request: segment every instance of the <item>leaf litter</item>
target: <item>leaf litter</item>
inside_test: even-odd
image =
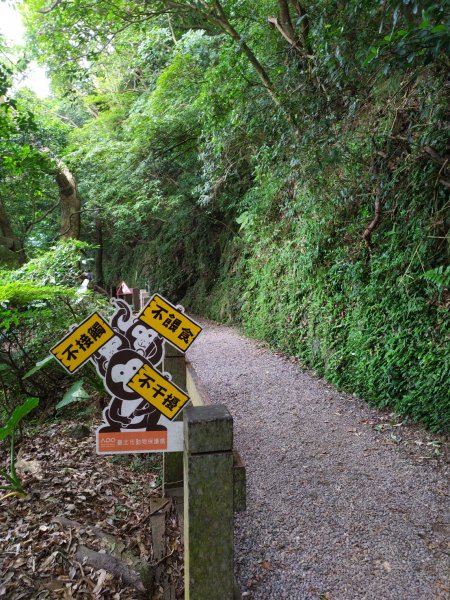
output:
[[[59,598],[72,599],[136,600],[140,595],[134,587],[124,584],[121,578],[113,575],[104,569],[96,569],[77,559],[77,550],[86,547],[101,554],[107,554],[104,538],[98,536],[98,531],[114,539],[138,560],[154,564],[151,527],[151,500],[161,496],[159,473],[160,467],[160,455],[138,455],[100,457],[95,454],[95,442],[93,432],[87,439],[75,440],[67,436],[70,422],[52,424],[42,433],[25,438],[21,441],[18,465],[28,496],[22,499],[10,498],[0,501],[0,597],[9,600]],[[183,547],[176,511],[170,502],[161,504],[165,517],[165,540],[167,551],[162,568],[164,579],[157,574],[150,597],[155,600],[165,598],[165,588],[169,585],[172,591],[170,598],[183,598]],[[4,445],[0,450],[1,463],[7,464],[7,449]],[[78,526],[69,526],[73,520]]]

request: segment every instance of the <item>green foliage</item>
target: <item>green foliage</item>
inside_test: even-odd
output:
[[[78,402],[89,399],[89,395],[83,387],[83,379],[76,381],[66,392],[61,400],[57,404],[55,408],[58,410],[62,408],[75,402]]]
[[[74,291],[62,288],[55,288],[48,286],[40,285],[36,285],[26,282],[19,282],[17,283],[8,283],[4,285],[0,285],[0,303],[10,303],[14,306],[19,306],[24,305],[41,300],[51,300],[63,296],[72,296]],[[9,321],[4,318],[2,323],[5,328],[9,328]]]
[[[24,374],[22,378],[22,379],[26,379],[34,374],[39,371],[46,366],[52,361],[55,359],[52,357],[54,356],[50,355],[45,358],[37,362],[35,366]]]
[[[42,409],[52,409],[64,390],[74,382],[53,359],[43,358],[49,350],[66,332],[70,325],[80,322],[94,310],[111,311],[108,303],[89,292],[80,295],[74,286],[79,284],[80,259],[88,248],[86,244],[74,241],[60,242],[50,251],[41,255],[16,271],[2,273],[2,280],[6,283],[0,286],[0,326],[1,330],[0,365],[0,415],[9,413],[28,396],[38,396]],[[95,387],[97,378],[94,373],[88,372],[85,379]],[[65,398],[74,397],[82,391],[78,389]]]
[[[0,442],[10,436],[10,469],[8,474],[4,469],[0,469],[0,476],[6,480],[7,485],[0,485],[0,489],[8,492],[1,499],[13,496],[24,496],[25,494],[22,483],[16,472],[15,465],[15,448],[14,441],[15,431],[23,418],[38,406],[39,402],[38,398],[33,397],[29,397],[21,405],[16,407],[4,425],[0,427]]]
[[[4,426],[0,427],[0,441],[13,434],[17,427],[19,423],[24,417],[38,406],[39,402],[37,398],[31,397],[27,398],[23,404],[15,408],[13,412],[6,422]]]
[[[67,127],[56,118],[44,117],[35,95],[26,90],[14,93],[11,89],[13,77],[18,77],[24,64],[24,59],[17,60],[16,64],[8,57],[9,49],[5,48],[0,37],[0,189],[1,215],[0,236],[1,240],[0,253],[0,264],[13,266],[18,253],[22,260],[24,246],[36,247],[45,246],[56,232],[56,224],[53,211],[57,208],[57,187],[54,180],[55,163],[50,149],[60,150],[64,144],[63,131],[67,131]]]
[[[69,240],[56,243],[49,250],[39,252],[37,256],[29,261],[21,268],[9,273],[3,272],[2,280],[14,282],[26,281],[27,283],[39,284],[45,286],[59,286],[52,292],[48,291],[50,296],[61,293],[61,286],[72,287],[78,286],[82,280],[82,272],[88,270],[94,259],[88,255],[93,251],[93,245],[77,240]]]
[[[450,289],[450,266],[448,265],[444,267],[444,265],[439,265],[441,266],[435,268],[428,271],[423,274],[424,279],[432,282],[436,286],[439,291],[440,295],[446,290]]]
[[[447,352],[448,312],[447,198],[445,192],[448,185],[445,80],[448,63],[448,22],[444,6],[429,0],[314,2],[301,16],[291,3],[291,19],[297,43],[291,45],[266,19],[277,13],[277,1],[226,0],[220,3],[116,2],[99,1],[90,7],[80,1],[56,4],[51,12],[37,12],[49,6],[44,0],[27,0],[23,3],[34,53],[48,62],[62,98],[59,114],[74,121],[65,158],[76,173],[87,214],[95,214],[103,223],[106,281],[113,285],[124,277],[129,285],[148,286],[215,318],[241,323],[247,332],[293,354],[340,387],[359,394],[374,404],[391,407],[420,420],[435,430],[448,428]],[[84,233],[93,240],[95,219],[85,219]]]
[[[402,61],[412,64],[423,63],[428,64],[450,50],[450,20],[443,4],[439,3],[425,3],[429,6],[423,7],[417,2],[405,3],[403,4],[412,4],[412,8],[415,14],[421,14],[420,23],[410,19],[402,26],[397,26],[401,9],[401,3],[399,3],[394,12],[394,19],[392,31],[386,35],[370,48],[366,64],[373,60],[390,54]]]

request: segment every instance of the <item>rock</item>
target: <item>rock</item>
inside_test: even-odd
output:
[[[82,439],[90,436],[91,432],[90,428],[87,426],[83,424],[76,424],[67,431],[67,436],[74,439]]]

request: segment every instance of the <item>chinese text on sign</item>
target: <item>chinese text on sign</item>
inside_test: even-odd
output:
[[[171,420],[177,415],[189,399],[187,395],[175,385],[165,378],[157,371],[148,365],[144,365],[132,378],[127,385],[156,408],[164,415]]]
[[[172,344],[185,353],[192,343],[198,336],[202,330],[200,326],[159,295],[155,293],[138,318],[148,325]]]
[[[51,352],[58,362],[70,373],[74,373],[90,359],[93,354],[97,351],[115,335],[115,333],[104,319],[97,313],[93,313],[89,317],[51,349]]]

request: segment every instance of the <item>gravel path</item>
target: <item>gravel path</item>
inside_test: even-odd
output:
[[[387,414],[372,409],[356,398],[337,392],[332,386],[304,371],[292,361],[271,351],[261,344],[244,338],[232,329],[203,321],[205,330],[188,355],[214,402],[226,404],[235,419],[235,443],[247,465],[247,510],[236,517],[236,574],[245,598],[280,600],[425,600],[450,598],[449,569],[449,491],[443,461],[433,459],[433,452],[439,442],[417,428],[394,424]]]

